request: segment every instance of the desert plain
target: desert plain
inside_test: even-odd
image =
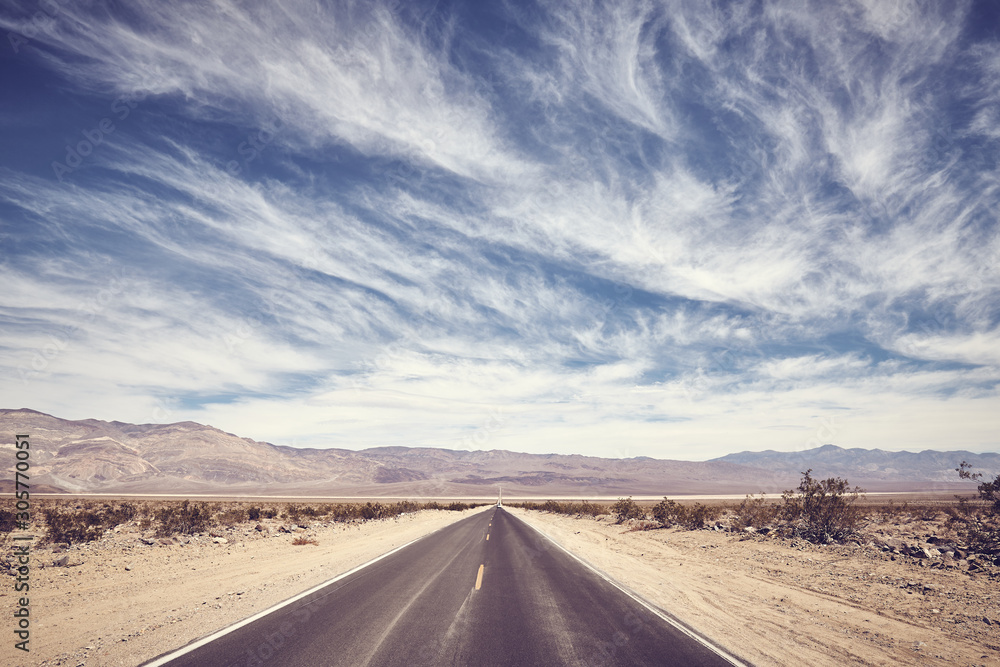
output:
[[[653,529],[640,520],[617,523],[611,514],[572,516],[509,506],[505,509],[543,533],[542,548],[563,548],[623,586],[751,665],[1000,665],[1000,566],[949,551],[942,520],[925,506],[868,520],[857,538],[845,544],[816,545],[799,539],[724,529],[721,522],[702,530]],[[71,545],[41,544],[34,546],[31,593],[32,635],[30,655],[18,656],[4,646],[5,664],[76,667],[137,665],[262,611],[485,507],[459,511],[422,510],[387,519],[351,522],[275,517],[215,527],[199,534],[159,537],[138,521],[124,522],[94,541]],[[15,608],[13,585],[0,588],[3,609]],[[12,543],[5,537],[4,562],[10,570]]]

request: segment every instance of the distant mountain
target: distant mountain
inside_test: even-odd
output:
[[[800,471],[811,466],[817,476],[845,475],[864,483],[869,490],[922,489],[929,483],[960,487],[952,469],[964,458],[978,466],[977,454],[924,452],[925,467],[890,463],[898,453],[825,447],[795,454],[745,452],[706,462],[662,460],[649,458],[609,459],[576,455],[537,455],[498,450],[459,451],[435,448],[382,447],[363,450],[292,448],[252,440],[193,422],[139,425],[93,420],[69,421],[29,409],[0,409],[0,452],[8,450],[13,461],[14,434],[31,434],[31,488],[77,493],[203,493],[235,495],[392,496],[416,497],[489,496],[502,484],[505,495],[580,497],[778,492],[797,485]],[[987,463],[999,455],[982,455]],[[853,471],[866,470],[865,476],[853,475]]]
[[[969,462],[975,470],[983,472],[991,477],[1000,473],[1000,454],[994,453],[977,454],[966,451],[943,451],[927,450],[916,453],[906,451],[892,452],[879,449],[843,448],[833,445],[825,445],[820,447],[796,452],[781,452],[770,450],[759,452],[744,451],[717,458],[712,461],[762,468],[777,472],[796,474],[812,468],[814,477],[837,477],[869,483],[891,482],[895,483],[916,482],[953,483],[958,479],[956,469],[963,460]]]

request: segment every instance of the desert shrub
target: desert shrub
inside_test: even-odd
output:
[[[709,523],[715,521],[721,514],[721,508],[695,503],[694,505],[685,508],[684,514],[680,518],[680,524],[684,527],[690,530],[695,530],[703,528]]]
[[[663,527],[668,527],[676,525],[681,522],[679,520],[685,509],[678,503],[666,497],[652,508],[652,517]]]
[[[898,520],[901,514],[906,513],[908,504],[904,502],[901,506],[897,504],[891,499],[887,502],[878,506],[872,510],[870,517],[877,522],[888,523],[894,522]]]
[[[763,493],[758,497],[747,495],[735,509],[731,527],[735,530],[742,530],[749,527],[756,529],[760,529],[773,523],[778,513],[778,508],[775,504],[767,502]]]
[[[797,489],[785,491],[782,497],[783,503],[780,512],[786,524],[787,532],[815,543],[842,542],[856,532],[862,513],[856,503],[863,491],[857,487],[850,489],[847,480],[836,478],[817,480],[811,477],[811,469],[802,473],[803,477]]]
[[[90,509],[66,510],[59,508],[52,508],[43,510],[46,526],[46,534],[45,541],[52,543],[59,543],[63,542],[71,544],[87,542],[98,539],[103,532],[100,516]]]
[[[106,527],[111,528],[132,521],[139,513],[138,507],[128,502],[123,502],[116,505],[105,504],[101,510],[102,518],[102,522]]]
[[[393,513],[396,515],[418,511],[421,507],[418,503],[411,501],[398,501],[393,507]]]
[[[703,529],[708,522],[713,521],[721,514],[721,508],[712,507],[697,503],[691,506],[685,506],[666,497],[653,508],[652,513],[655,520],[663,527],[679,526],[691,530]]]
[[[591,503],[584,501],[578,506],[578,514],[595,517],[607,513],[607,509],[602,505]]]
[[[249,521],[260,521],[262,512],[260,508],[255,506],[252,506],[247,509],[247,517]]]
[[[105,531],[132,520],[137,514],[137,508],[129,502],[116,504],[106,503],[97,508],[91,503],[84,503],[71,508],[66,503],[56,503],[42,511],[46,526],[46,541],[54,543],[64,542],[69,544],[86,542],[98,539]]]
[[[0,532],[6,532],[8,533],[14,530],[17,524],[15,512],[12,512],[4,509],[0,511]]]
[[[629,519],[641,519],[645,518],[645,513],[633,500],[631,496],[627,498],[619,498],[617,502],[611,508],[612,513],[616,518],[616,523],[620,524]]]
[[[297,546],[304,545],[318,545],[318,541],[314,539],[303,537],[305,536],[297,536],[292,542],[292,544]]]
[[[447,506],[447,510],[454,511],[462,511],[474,506],[459,502],[452,502]]]
[[[924,521],[936,521],[940,516],[943,510],[943,508],[934,505],[924,504],[917,505],[914,505],[909,508],[910,515],[919,520]]]
[[[560,502],[552,500],[548,500],[541,504],[528,501],[517,503],[508,503],[507,506],[533,510],[547,511],[572,516],[589,516],[594,517],[608,513],[607,507],[602,505],[591,503],[585,500],[579,503],[569,501],[565,502]]]
[[[367,502],[360,510],[360,518],[366,520],[379,519],[384,517],[385,513],[385,507],[380,503]]]
[[[172,503],[159,509],[155,512],[155,517],[160,523],[157,529],[157,535],[165,537],[176,534],[192,534],[206,531],[211,525],[211,511],[205,503],[191,504],[189,500],[184,500],[180,505]]]
[[[963,461],[957,471],[961,478],[980,482],[977,489],[979,499],[973,500],[957,496],[958,506],[946,509],[948,526],[954,530],[970,549],[978,553],[993,554],[1000,553],[1000,474],[992,481],[982,481],[983,474],[971,472],[971,465]]]
[[[241,507],[233,507],[217,513],[215,518],[216,522],[223,526],[230,527],[247,521],[248,516],[248,512]]]

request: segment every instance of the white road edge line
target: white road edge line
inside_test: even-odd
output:
[[[525,524],[542,535],[558,548],[576,560],[606,581],[614,586],[669,624],[675,628],[731,663],[736,667],[753,667],[750,663],[743,662],[712,643],[705,638],[699,635],[676,619],[672,618],[657,607],[615,580],[584,559],[565,548],[543,530],[524,522]]]
[[[455,521],[395,548],[333,578],[262,611],[248,618],[226,627],[212,634],[195,641],[176,650],[146,663],[142,663],[139,667],[160,667],[175,659],[180,657],[253,622],[291,604],[357,572],[411,545],[416,542],[426,538],[455,523]]]

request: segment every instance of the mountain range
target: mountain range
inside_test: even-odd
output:
[[[955,469],[963,459],[990,476],[1000,473],[1000,454],[928,451],[916,453],[842,448],[832,445],[796,452],[740,452],[704,462],[646,458],[612,459],[578,455],[520,453],[502,450],[454,450],[435,448],[383,447],[360,450],[295,448],[256,441],[193,422],[140,425],[91,419],[70,421],[29,409],[0,409],[0,451],[9,451],[13,463],[15,434],[30,434],[32,490],[73,493],[204,494],[346,497],[491,497],[501,485],[505,496],[560,497],[612,497],[622,495],[652,495],[776,493],[796,486],[803,470],[812,469],[814,477],[842,477],[871,491],[905,490],[910,491],[974,489],[958,479]]]

